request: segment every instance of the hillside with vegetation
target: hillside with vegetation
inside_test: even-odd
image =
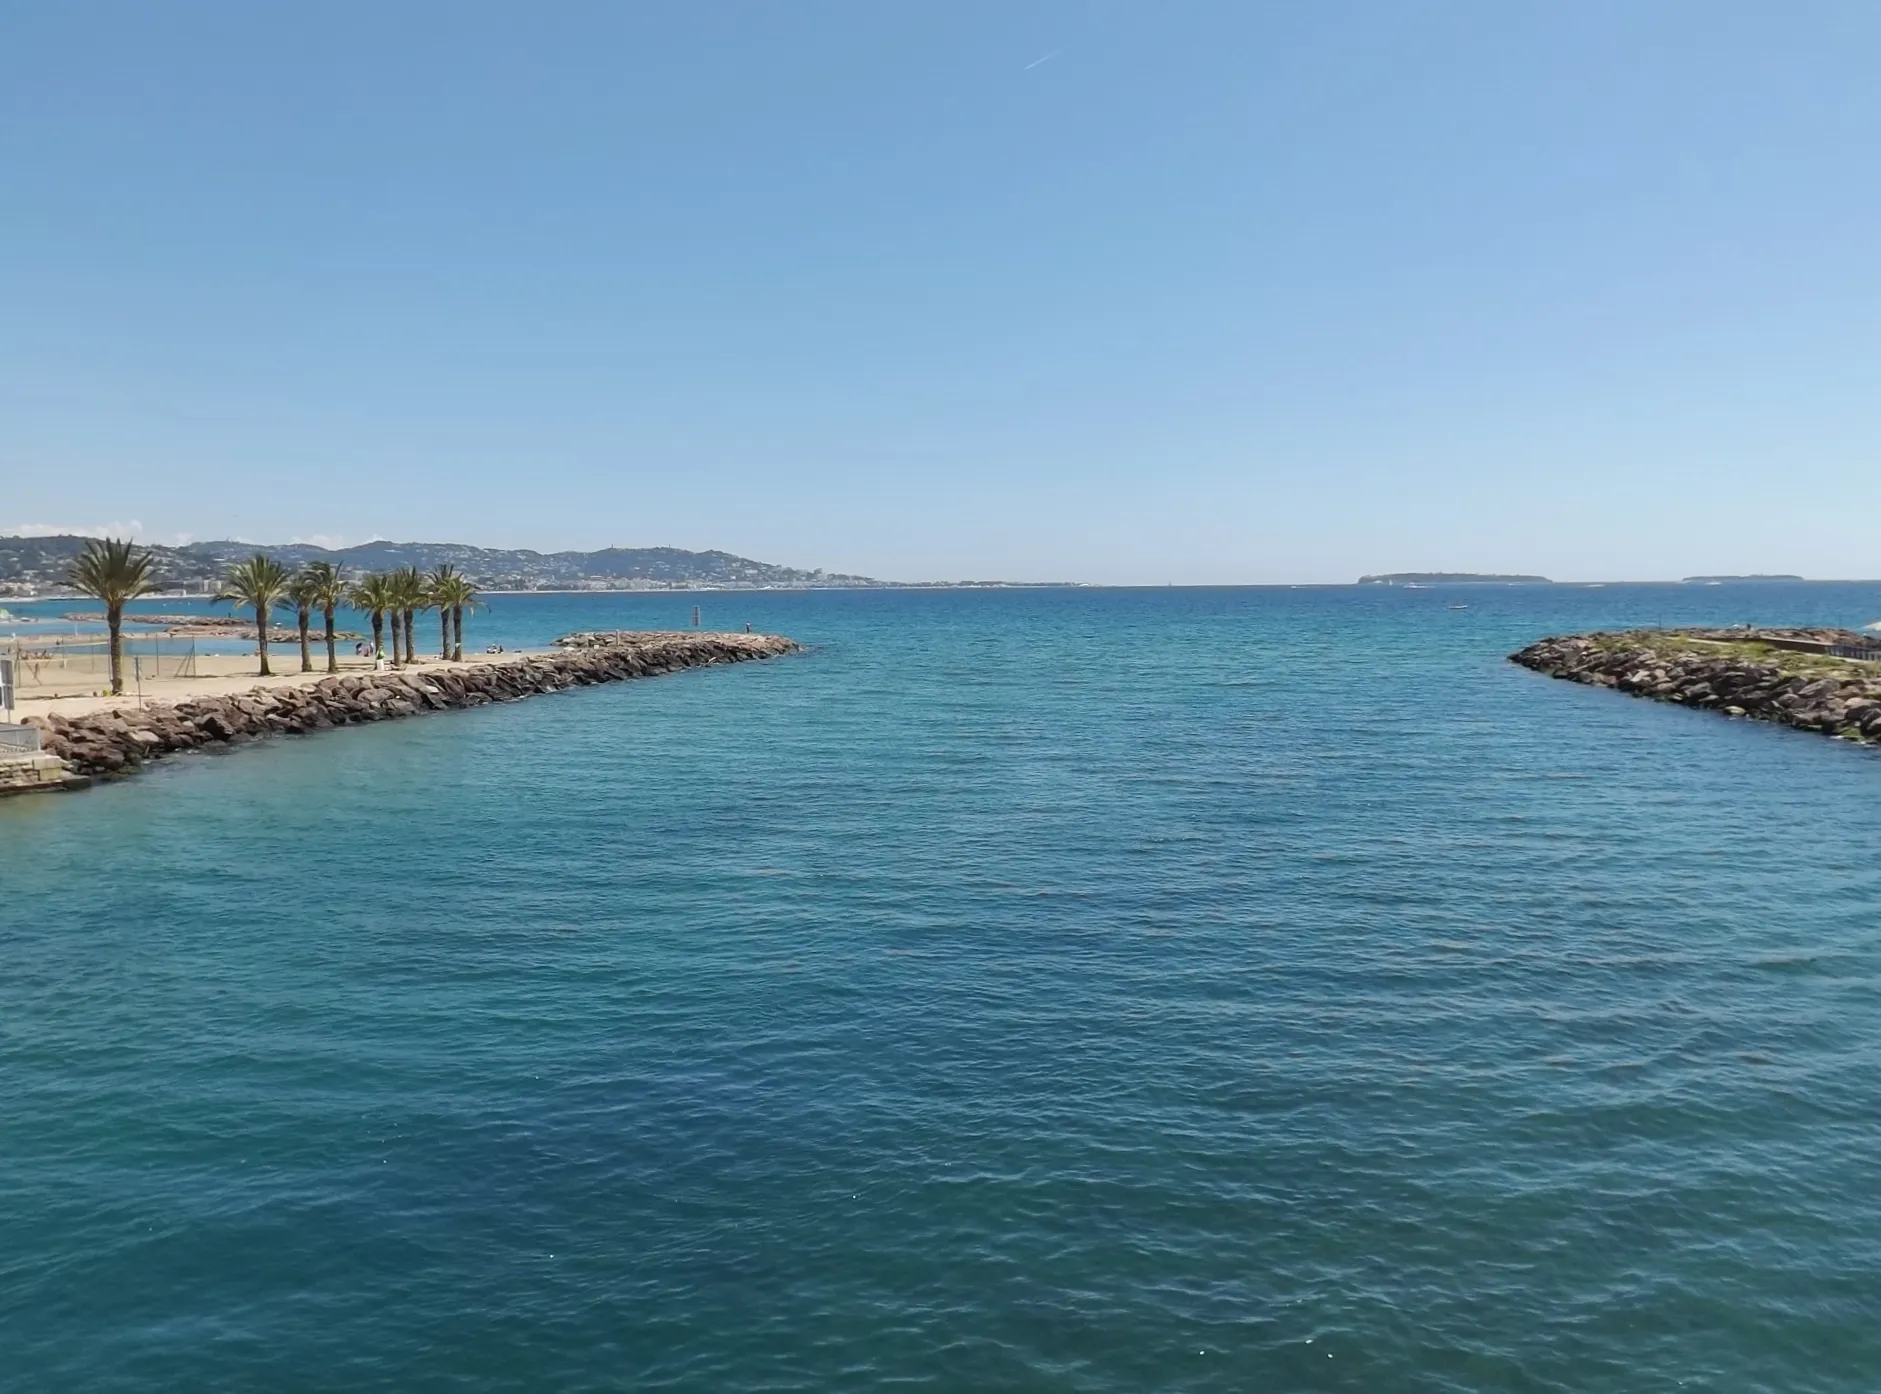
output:
[[[677,548],[610,548],[592,552],[489,549],[460,544],[375,541],[337,550],[299,543],[263,546],[239,541],[205,541],[177,547],[149,546],[155,579],[162,589],[177,591],[213,590],[230,568],[260,550],[292,569],[320,560],[343,566],[352,574],[414,568],[427,572],[448,564],[486,591],[558,590],[773,589],[883,585],[871,578],[787,567],[716,551],[695,552]],[[0,537],[0,596],[66,592],[66,574],[88,539],[74,535],[39,537]]]

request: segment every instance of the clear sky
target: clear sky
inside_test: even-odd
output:
[[[0,530],[136,524],[144,537],[448,540],[544,548],[671,544],[903,579],[1064,578],[1128,583],[1346,580],[1375,569],[1523,570],[1577,579],[1754,570],[1881,576],[1881,4],[1713,0],[998,3],[488,3],[0,2]]]

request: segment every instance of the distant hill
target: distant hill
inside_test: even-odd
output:
[[[1805,580],[1803,576],[1787,574],[1744,574],[1737,575],[1694,576],[1683,578],[1683,583],[1762,582],[1799,582]]]
[[[260,550],[291,567],[322,559],[345,565],[353,575],[411,565],[427,570],[448,562],[487,590],[589,589],[602,590],[673,589],[742,589],[876,586],[885,584],[870,578],[779,566],[718,551],[695,552],[674,548],[610,548],[595,552],[543,552],[478,548],[459,544],[376,541],[338,550],[304,544],[258,545],[233,541],[211,541],[176,547],[151,546],[157,578],[166,589],[198,590],[215,586],[230,566]],[[47,537],[0,537],[0,595],[60,589],[71,559],[82,551],[87,538],[66,535]]]
[[[1549,578],[1537,575],[1433,572],[1429,573],[1390,573],[1362,576],[1357,583],[1362,585],[1433,584],[1439,583],[1508,584],[1552,583]]]

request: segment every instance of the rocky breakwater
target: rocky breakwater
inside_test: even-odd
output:
[[[1613,689],[1637,696],[1766,721],[1851,740],[1881,743],[1881,663],[1833,657],[1826,652],[1828,645],[1866,645],[1864,637],[1845,632],[1807,631],[1808,640],[1795,638],[1806,631],[1697,630],[1689,631],[1632,631],[1550,637],[1510,655],[1511,661],[1550,676]],[[1819,644],[1825,652],[1808,652],[1782,646],[1795,643]]]
[[[401,671],[335,676],[298,684],[256,688],[233,696],[209,696],[70,716],[28,717],[42,731],[43,749],[79,775],[114,777],[132,773],[146,761],[185,751],[227,745],[266,736],[289,735],[524,698],[580,686],[666,674],[691,668],[774,657],[798,651],[799,645],[782,637],[744,634],[621,634],[606,643],[550,654]]]

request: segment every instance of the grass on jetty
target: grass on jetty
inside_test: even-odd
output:
[[[1863,679],[1877,676],[1877,664],[1788,649],[1757,640],[1726,641],[1703,638],[1674,631],[1633,631],[1589,636],[1594,646],[1604,652],[1648,652],[1664,660],[1685,657],[1741,659],[1775,667],[1786,675],[1819,678]]]

